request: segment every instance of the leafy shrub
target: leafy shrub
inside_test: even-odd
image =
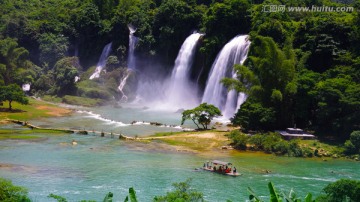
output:
[[[278,142],[283,140],[281,136],[279,134],[275,133],[269,133],[265,136],[263,146],[264,144],[264,151],[268,153],[272,153],[274,150],[274,145],[278,143]]]
[[[360,154],[360,131],[353,131],[350,136],[350,139],[346,141],[344,147],[345,145],[345,153],[348,154]]]
[[[298,143],[300,141],[295,139],[293,141],[292,139],[289,143],[289,152],[291,156],[298,157],[303,157],[303,151],[300,147]]]
[[[73,96],[72,96],[67,95],[63,97],[63,102],[64,102],[68,104],[77,105],[87,106],[91,107],[94,106],[98,106],[104,103],[103,102],[103,101],[98,99],[94,99],[81,97]]]
[[[238,130],[234,130],[232,131],[231,131],[230,135],[229,135],[233,142],[233,145],[236,149],[245,150],[247,149],[247,144],[249,141],[250,137],[247,135],[242,133]]]
[[[27,189],[26,189],[22,187],[13,185],[11,181],[1,178],[0,179],[0,201],[5,202],[30,202],[30,200],[27,195]]]
[[[88,97],[89,98],[94,98],[105,99],[109,99],[111,98],[111,94],[105,91],[97,89],[90,89],[92,90],[88,90],[84,92],[84,96]]]
[[[153,200],[155,202],[159,202],[178,201],[182,201],[197,202],[204,201],[202,193],[191,189],[190,186],[191,179],[189,179],[184,182],[176,183],[173,184],[175,190],[171,192],[166,192],[168,193],[164,196],[155,196]]]
[[[360,198],[360,181],[356,180],[345,179],[341,179],[337,181],[328,185],[323,189],[326,194],[325,196],[318,197],[316,201],[323,202],[333,202],[344,201],[355,202],[359,200]]]
[[[265,137],[265,135],[260,134],[256,134],[252,136],[251,136],[249,140],[249,143],[252,144],[253,148],[253,149],[258,150],[262,150],[263,148],[264,141]]]
[[[273,148],[273,152],[277,153],[275,154],[283,155],[288,154],[288,155],[290,154],[289,151],[290,146],[288,142],[283,140],[280,141],[274,144]]]

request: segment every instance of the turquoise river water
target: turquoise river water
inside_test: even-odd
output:
[[[32,201],[54,201],[46,197],[51,193],[66,197],[70,201],[78,201],[83,199],[102,201],[106,193],[110,191],[114,193],[114,201],[123,201],[127,194],[129,186],[135,188],[139,201],[151,201],[155,195],[164,195],[173,189],[172,183],[184,181],[189,178],[193,179],[191,185],[195,189],[203,193],[207,201],[245,201],[248,197],[247,187],[251,187],[260,196],[268,195],[267,185],[270,181],[274,183],[277,189],[286,192],[293,188],[298,196],[304,197],[309,191],[316,196],[320,194],[323,187],[330,183],[342,178],[355,179],[360,180],[360,166],[359,162],[335,159],[329,159],[325,161],[319,158],[306,159],[302,158],[279,157],[258,153],[245,153],[230,151],[225,151],[219,155],[205,156],[160,149],[156,145],[126,142],[117,139],[103,138],[91,134],[87,136],[73,134],[65,135],[51,135],[41,134],[42,138],[31,141],[10,140],[0,141],[0,176],[12,180],[14,184],[27,187]],[[180,119],[180,114],[171,112],[156,112],[131,106],[122,108],[104,107],[95,109],[83,108],[68,117],[30,121],[35,124],[44,126],[111,131],[123,133],[130,136],[139,136],[151,134],[157,131],[179,131],[178,127],[157,127],[148,125],[147,122],[156,121],[170,125],[179,125]],[[232,162],[243,175],[239,177],[230,177],[194,169],[201,167],[205,161],[211,159],[215,159]],[[27,130],[14,125],[2,125],[6,127],[20,130]],[[134,120],[142,122],[134,125],[129,124]],[[77,141],[78,145],[70,145],[73,139]],[[190,128],[194,126],[190,124],[184,127]],[[267,175],[263,170],[271,170]]]

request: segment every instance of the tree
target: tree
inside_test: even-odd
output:
[[[208,126],[213,118],[218,116],[222,116],[220,109],[219,109],[213,105],[205,103],[203,103],[193,109],[185,110],[182,114],[182,125],[184,124],[185,120],[191,119],[198,128],[199,130],[200,128],[199,124],[200,125],[204,128],[202,129],[207,129]]]
[[[67,58],[63,58],[56,63],[54,68],[55,84],[56,82],[57,93],[60,95],[71,93],[75,88],[75,78],[78,74],[78,70],[82,68],[81,67],[78,61],[78,57],[65,57]]]
[[[189,179],[184,182],[176,183],[172,184],[175,188],[175,190],[171,192],[169,192],[164,196],[156,196],[153,201],[156,202],[173,202],[177,201],[182,202],[180,201],[195,202],[204,202],[203,195],[201,192],[194,191],[190,189],[190,184],[191,180]]]
[[[316,201],[323,202],[332,202],[345,201],[354,202],[359,200],[360,196],[360,181],[356,180],[345,179],[341,179],[337,181],[328,185],[323,189],[326,194],[326,196],[322,196],[317,198]]]
[[[287,39],[282,50],[272,38],[256,35],[251,38],[252,43],[249,52],[249,56],[243,65],[235,65],[235,70],[237,74],[237,78],[228,78],[221,81],[230,89],[234,89],[241,92],[244,92],[249,95],[247,102],[242,105],[239,111],[232,121],[235,124],[239,124],[247,129],[266,130],[278,128],[282,128],[293,124],[292,113],[293,98],[297,89],[295,77],[295,58],[291,45],[291,40]]]
[[[236,125],[240,125],[243,129],[248,130],[269,130],[273,129],[275,121],[276,121],[275,112],[273,108],[270,108],[264,107],[261,103],[257,102],[252,101],[254,100],[249,99],[244,103],[235,115],[235,116],[232,121],[232,123]]]
[[[4,101],[8,101],[9,103],[9,110],[12,110],[12,102],[15,101],[20,103],[21,104],[28,104],[28,102],[29,102],[21,88],[16,84],[11,84],[9,85],[0,87],[0,102]]]
[[[39,44],[40,54],[40,58],[41,65],[46,66],[50,69],[52,69],[56,62],[61,59],[65,57],[68,50],[68,45],[69,43],[67,37],[65,37],[61,34],[59,35],[55,35],[51,33],[50,34],[46,33],[43,33],[38,40]]]
[[[345,142],[345,145],[346,153],[351,154],[360,154],[360,131],[353,131],[350,136],[350,139]]]
[[[20,67],[24,67],[28,64],[27,63],[26,57],[27,59],[29,53],[26,49],[22,47],[18,47],[18,44],[16,40],[11,38],[5,38],[7,39],[0,40],[0,76],[3,80],[5,85],[8,85],[15,82],[15,80],[20,78],[19,77],[18,72]]]
[[[11,202],[15,201],[20,202],[30,202],[30,200],[27,195],[27,191],[25,188],[13,185],[11,181],[1,178],[0,179],[0,201],[5,202]]]

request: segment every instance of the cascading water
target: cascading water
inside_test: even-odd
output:
[[[228,92],[224,85],[221,83],[221,79],[227,77],[232,78],[236,78],[236,74],[233,69],[234,64],[242,64],[246,60],[248,51],[250,45],[250,41],[248,39],[248,35],[240,35],[235,37],[223,47],[212,66],[202,100],[202,103],[206,102],[214,105],[218,107],[223,113],[223,118],[229,118],[233,116],[233,115],[243,102],[245,101],[246,97],[243,93],[237,93],[233,90]]]
[[[112,42],[108,44],[104,47],[104,48],[101,55],[96,68],[94,72],[90,77],[89,79],[91,80],[95,78],[99,78],[100,74],[100,73],[105,65],[106,65],[106,60],[109,55],[111,51]]]
[[[118,87],[118,89],[122,94],[122,96],[120,100],[122,102],[127,102],[128,98],[126,94],[125,94],[123,90],[126,84],[128,77],[130,76],[131,70],[127,69],[126,70],[126,71],[121,79],[120,83]]]
[[[135,31],[136,33],[136,27],[135,29],[132,25],[128,25],[129,31],[129,47],[127,64],[128,68],[121,79],[119,84],[118,89],[122,94],[122,97],[120,101],[125,102],[127,102],[128,98],[126,94],[124,93],[123,88],[125,87],[127,80],[129,77],[131,73],[131,71],[133,71],[136,69],[135,60],[136,62],[134,52],[137,41],[138,40],[136,36],[134,36]]]
[[[196,51],[196,47],[199,40],[203,34],[198,33],[194,33],[187,37],[181,47],[177,56],[173,70],[171,75],[164,75],[164,71],[160,69],[150,73],[144,74],[138,84],[137,97],[134,102],[138,104],[143,104],[150,105],[151,109],[170,110],[186,109],[194,107],[199,104],[200,100],[198,97],[197,85],[191,81],[190,77],[191,69]]]
[[[198,104],[199,101],[197,95],[197,89],[196,84],[190,81],[190,70],[194,59],[196,48],[197,43],[203,34],[198,33],[194,33],[187,37],[182,45],[177,57],[175,61],[175,65],[170,78],[169,88],[167,89],[166,100],[167,105],[173,107],[182,108],[187,107],[185,108],[193,107]]]
[[[130,69],[136,69],[135,66],[136,65],[135,62],[136,61],[135,58],[134,52],[136,44],[137,44],[138,38],[133,34],[136,32],[136,28],[131,25],[128,25],[129,33],[129,45],[128,58],[127,62],[129,70]]]

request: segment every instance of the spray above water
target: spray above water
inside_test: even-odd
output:
[[[165,101],[168,106],[173,107],[182,108],[186,107],[187,108],[196,106],[199,102],[197,95],[197,85],[190,80],[191,69],[193,62],[196,50],[196,46],[200,38],[203,34],[198,33],[194,33],[187,37],[182,45],[180,50],[175,61],[175,64],[171,75],[170,80],[168,87]]]
[[[233,68],[234,64],[242,64],[246,60],[248,51],[250,45],[250,41],[248,39],[248,35],[239,35],[234,38],[223,47],[212,66],[207,82],[207,84],[203,95],[202,102],[206,102],[214,105],[218,107],[223,113],[223,118],[231,118],[236,111],[245,100],[246,98],[245,94],[241,93],[238,93],[234,90],[228,92],[224,85],[221,82],[222,79],[226,77],[231,78],[236,78],[236,73]]]
[[[90,77],[89,79],[91,80],[95,78],[99,78],[101,72],[103,68],[106,64],[106,60],[109,55],[111,51],[111,49],[112,43],[110,43],[106,45],[103,50],[99,60],[96,68],[94,72]]]
[[[196,51],[197,43],[203,34],[198,33],[194,33],[186,38],[179,51],[171,75],[161,76],[162,72],[158,72],[158,76],[152,78],[143,77],[138,84],[137,95],[137,102],[149,104],[152,109],[168,110],[175,111],[179,109],[192,108],[199,104],[200,99],[198,98],[197,91],[197,85],[191,81],[190,77],[191,69]]]

